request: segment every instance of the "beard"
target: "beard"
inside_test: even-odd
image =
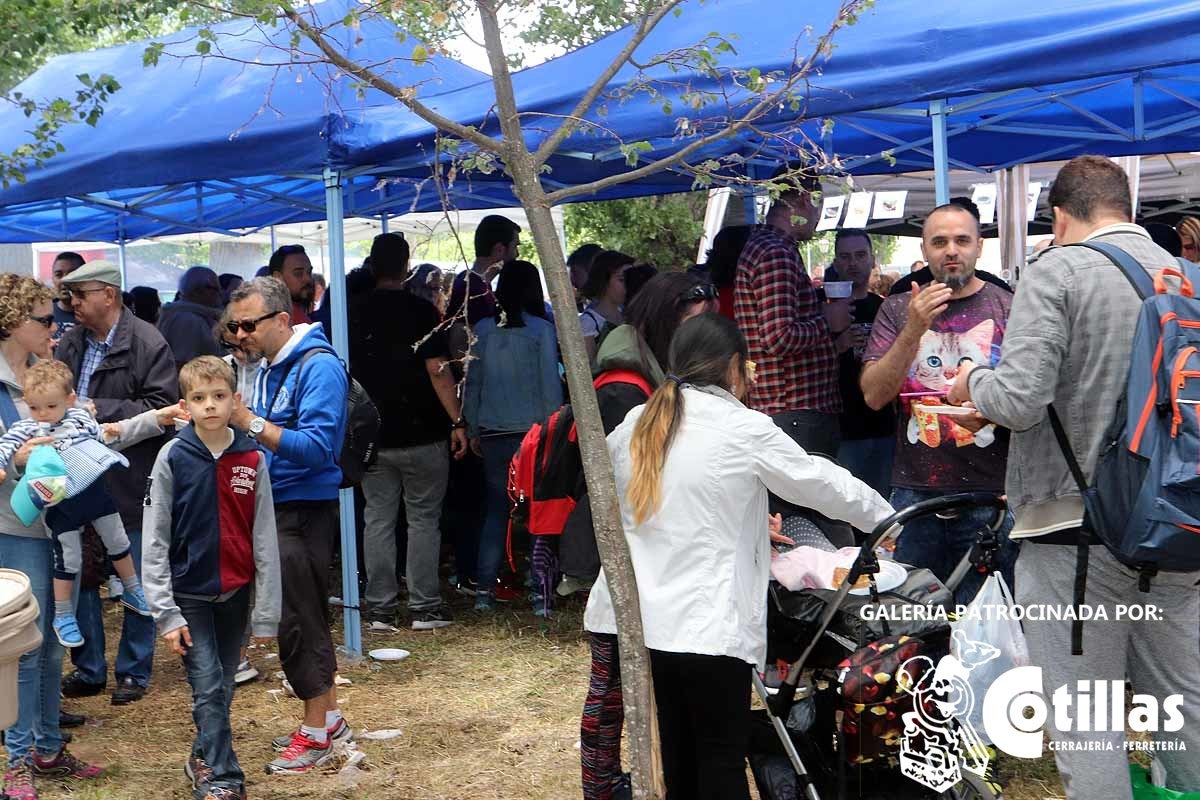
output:
[[[944,272],[939,276],[935,271],[934,276],[935,280],[942,283],[954,291],[958,291],[966,287],[975,276],[975,270],[973,266],[952,275]]]

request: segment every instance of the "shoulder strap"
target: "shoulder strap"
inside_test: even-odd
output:
[[[285,372],[281,381],[272,396],[271,403],[266,408],[266,416],[269,416],[285,383],[293,368],[302,369],[304,364],[313,356],[319,353],[326,353],[338,359],[339,363],[346,369],[345,364],[334,350],[326,347],[320,346],[311,349],[305,352],[303,356],[290,364]],[[348,369],[346,374],[349,376]]]
[[[648,397],[653,394],[653,390],[648,381],[639,373],[633,370],[616,369],[603,372],[595,378],[593,386],[596,391],[604,386],[616,383],[627,383],[637,386]]]
[[[1050,423],[1057,442],[1066,460],[1071,473],[1081,493],[1086,496],[1088,489],[1087,480],[1076,458],[1062,422],[1053,405],[1047,408]]]
[[[7,385],[0,385],[0,419],[3,423],[5,430],[10,429],[21,417],[11,396],[10,391]]]
[[[1095,240],[1075,243],[1067,246],[1078,246],[1087,248],[1105,255],[1111,262],[1119,268],[1138,294],[1140,298],[1144,300],[1155,295],[1154,283],[1143,266],[1124,250],[1112,244]]]

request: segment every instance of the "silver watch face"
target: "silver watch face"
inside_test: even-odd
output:
[[[249,434],[256,436],[262,433],[265,427],[265,419],[260,417],[256,417],[249,423]]]

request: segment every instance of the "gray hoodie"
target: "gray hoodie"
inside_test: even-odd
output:
[[[1006,480],[1008,499],[1017,519],[1012,538],[1038,536],[1079,526],[1083,515],[1082,500],[1048,422],[1047,406],[1053,403],[1065,427],[1076,457],[1090,481],[1105,431],[1114,418],[1118,398],[1123,395],[1141,303],[1134,289],[1106,256],[1087,248],[1071,246],[1048,248],[1024,270],[1015,292],[1000,361],[994,369],[975,368],[968,377],[972,400],[983,416],[1012,430]],[[1122,248],[1152,273],[1176,260],[1154,243],[1142,227],[1123,223],[1096,230],[1090,237]]]

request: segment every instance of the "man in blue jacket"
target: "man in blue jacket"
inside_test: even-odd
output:
[[[299,729],[274,741],[281,755],[267,766],[270,772],[302,774],[328,761],[351,734],[338,709],[335,686],[336,658],[327,620],[328,576],[339,532],[338,493],[342,477],[337,461],[343,439],[348,377],[319,324],[291,325],[292,298],[284,283],[268,276],[241,285],[230,298],[228,329],[241,348],[265,354],[266,364],[258,370],[253,398],[244,398],[231,417],[231,425],[255,439],[267,454],[274,499],[283,592],[278,638],[282,667],[295,693],[304,703],[304,719]]]

